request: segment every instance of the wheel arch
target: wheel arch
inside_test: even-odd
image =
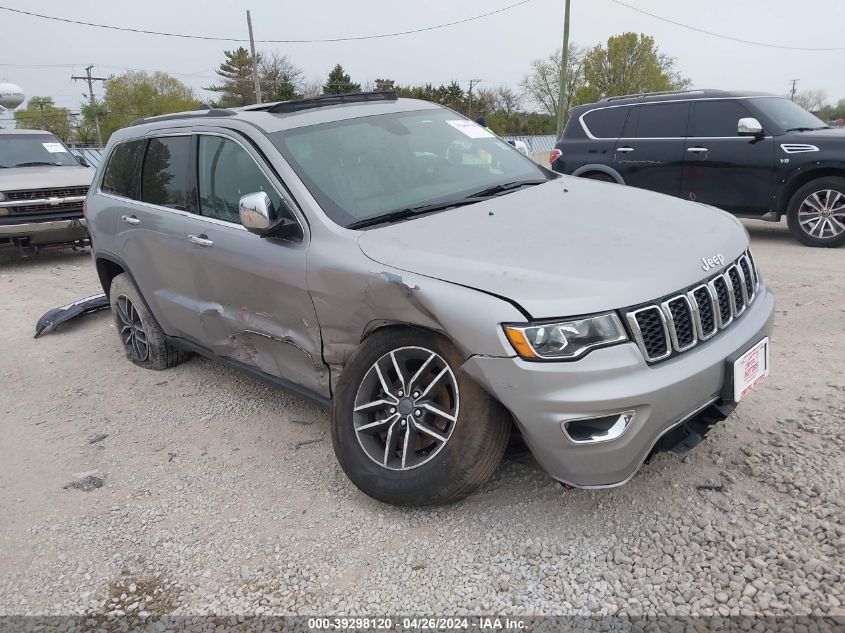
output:
[[[607,175],[614,179],[617,184],[626,184],[620,173],[611,167],[601,164],[587,164],[573,171],[572,176],[583,177],[591,173],[599,173]]]
[[[794,174],[786,182],[781,192],[778,203],[777,209],[778,215],[786,215],[791,199],[800,188],[815,180],[828,177],[840,177],[845,178],[845,162],[839,162],[835,164],[821,165],[805,171],[801,170]]]

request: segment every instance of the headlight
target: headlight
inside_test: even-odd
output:
[[[0,201],[2,201],[6,200],[6,195],[4,192],[0,192]]]
[[[597,315],[557,322],[543,323],[532,323],[523,325],[505,324],[504,329],[509,340],[519,355],[523,358],[531,360],[570,360],[578,358],[595,348],[611,345],[627,341],[628,336],[618,316],[614,313]]]

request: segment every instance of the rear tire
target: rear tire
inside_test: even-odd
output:
[[[511,422],[507,411],[459,369],[464,359],[448,340],[436,334],[408,329],[384,329],[368,337],[350,359],[339,380],[334,400],[331,431],[334,449],[341,466],[353,483],[366,494],[382,502],[402,506],[425,506],[449,503],[466,497],[490,477],[501,460],[509,437]]]
[[[845,177],[825,177],[809,182],[798,190],[792,197],[789,203],[787,215],[788,226],[795,237],[803,244],[816,247],[835,247],[845,244]]]
[[[162,370],[175,366],[187,358],[187,354],[171,345],[145,304],[140,293],[128,274],[122,273],[114,277],[111,283],[109,296],[116,327],[128,359],[140,367],[155,370]]]

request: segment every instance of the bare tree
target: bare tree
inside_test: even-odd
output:
[[[304,98],[313,98],[323,94],[323,80],[319,78],[312,78],[303,82],[301,86],[301,92]]]
[[[794,100],[798,105],[811,112],[816,112],[824,108],[827,104],[828,96],[824,90],[818,89],[799,92],[795,95]]]
[[[547,57],[536,59],[531,62],[529,73],[523,78],[521,85],[528,98],[550,115],[556,116],[558,111],[558,102],[560,90],[561,48]],[[584,85],[584,61],[587,50],[574,44],[570,44],[567,77],[567,93],[569,103],[565,104],[568,110],[572,101],[572,97],[578,89]]]
[[[495,99],[495,109],[504,113],[504,114],[511,115],[517,112],[521,109],[523,99],[521,94],[517,91],[507,86],[501,86],[496,90]]]
[[[300,92],[300,88],[303,81],[303,72],[285,55],[280,55],[276,50],[269,53],[261,53],[258,58],[258,67],[263,101],[268,102],[286,100],[296,98]]]

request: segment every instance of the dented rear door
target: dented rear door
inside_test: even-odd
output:
[[[186,238],[196,252],[194,276],[200,315],[205,334],[203,345],[218,355],[227,357],[271,375],[291,381],[323,396],[329,396],[328,374],[322,360],[319,327],[306,283],[307,226],[302,221],[304,238],[301,242],[262,238],[249,232],[241,225],[237,213],[237,202],[242,195],[265,190],[278,208],[289,204],[276,178],[253,148],[239,139],[221,134],[200,134],[196,136],[198,213],[187,220]]]

